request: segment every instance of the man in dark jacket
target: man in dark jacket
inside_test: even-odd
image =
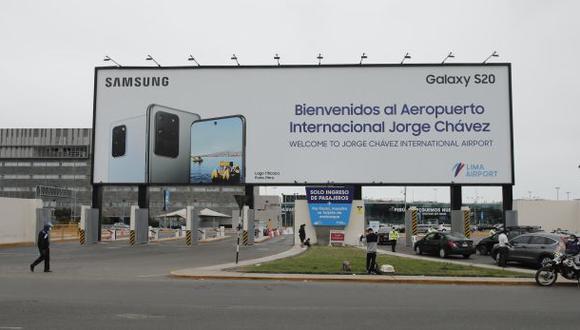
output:
[[[305,224],[301,224],[299,230],[299,238],[301,242],[301,246],[304,246],[304,244],[306,237],[305,228]]]
[[[377,247],[378,237],[373,231],[373,229],[369,227],[367,230],[366,241],[367,248],[366,267],[368,274],[376,273],[375,268]]]
[[[44,272],[51,272],[50,267],[50,263],[49,240],[49,232],[51,228],[51,225],[45,224],[43,230],[39,231],[37,243],[40,255],[30,266],[30,270],[34,273],[34,267],[43,261],[44,261]]]

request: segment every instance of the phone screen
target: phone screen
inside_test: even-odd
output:
[[[203,120],[194,122],[191,127],[191,134],[190,183],[196,183],[225,184],[236,184],[244,182],[244,143],[245,125],[244,118],[240,116],[230,117]]]

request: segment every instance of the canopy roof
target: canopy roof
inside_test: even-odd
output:
[[[199,212],[199,216],[202,217],[212,217],[231,218],[231,216],[212,210],[208,208],[204,208]],[[168,213],[159,215],[158,217],[161,218],[176,217],[180,217],[184,219],[186,218],[186,209],[184,208],[179,210],[178,210]]]

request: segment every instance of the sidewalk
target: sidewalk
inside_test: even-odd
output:
[[[286,281],[300,281],[304,282],[313,281],[336,282],[389,283],[408,284],[464,285],[536,285],[534,278],[503,278],[481,277],[454,277],[420,276],[374,275],[306,274],[275,274],[235,272],[233,268],[266,262],[289,257],[302,253],[307,250],[296,246],[284,252],[276,255],[257,259],[241,261],[237,264],[233,263],[172,271],[170,277],[203,280],[263,280]],[[394,253],[382,250],[378,253],[435,261],[436,259]],[[476,265],[454,261],[444,260],[438,260],[442,262],[447,262],[471,266],[496,269],[502,269],[501,267],[482,265]],[[576,282],[559,278],[556,285],[571,285],[576,286]],[[527,273],[534,272],[530,270],[519,270]]]

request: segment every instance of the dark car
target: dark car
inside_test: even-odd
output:
[[[391,231],[392,227],[380,227],[377,233],[378,239],[377,245],[390,245],[391,243],[391,241],[389,239],[389,232]]]
[[[488,255],[492,249],[494,245],[498,243],[498,237],[499,233],[494,234],[494,235],[484,238],[477,243],[476,249],[479,254],[484,255]],[[507,235],[509,240],[523,234],[527,233],[538,232],[542,231],[540,226],[512,226],[508,228]]]
[[[463,255],[464,258],[468,258],[476,252],[473,245],[473,241],[458,233],[440,232],[433,232],[428,234],[423,238],[415,243],[414,249],[417,254],[433,254],[444,258],[450,255]]]
[[[514,238],[509,241],[507,260],[509,262],[516,262],[539,266],[553,258],[555,252],[559,250],[562,246],[561,244],[563,236],[561,235],[542,232],[537,232],[533,233],[527,233]],[[497,245],[491,250],[491,255],[494,260],[497,260],[498,249]]]

